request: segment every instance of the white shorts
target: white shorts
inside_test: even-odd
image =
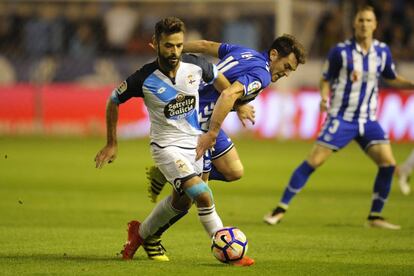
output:
[[[173,184],[174,189],[180,194],[184,194],[181,185],[182,183],[193,177],[201,174],[203,169],[203,160],[202,158],[195,162],[196,153],[195,149],[186,149],[174,146],[160,147],[156,145],[152,144],[151,149],[152,156],[157,166],[169,182]]]

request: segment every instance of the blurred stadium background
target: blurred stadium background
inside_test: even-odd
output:
[[[283,223],[275,227],[269,227],[262,222],[262,216],[276,204],[292,171],[303,159],[317,133],[321,120],[318,108],[319,98],[317,88],[324,58],[332,45],[352,35],[351,19],[356,6],[368,2],[376,6],[380,23],[375,37],[390,44],[399,73],[410,79],[414,79],[414,1],[277,0],[167,1],[150,0],[132,1],[34,1],[0,0],[0,275],[204,275],[242,274],[242,270],[217,264],[209,251],[209,241],[194,214],[187,216],[168,231],[163,240],[172,261],[167,264],[148,262],[142,249],[138,251],[135,262],[120,262],[118,253],[125,238],[125,223],[133,218],[144,219],[154,206],[147,199],[144,168],[152,163],[148,147],[148,125],[147,114],[141,100],[135,99],[120,107],[119,135],[125,138],[144,137],[120,142],[118,160],[102,170],[94,169],[93,157],[105,141],[105,101],[111,90],[132,72],[155,57],[148,46],[155,22],[168,15],[176,15],[186,22],[188,30],[187,39],[205,39],[238,43],[265,50],[277,34],[291,33],[298,37],[309,51],[309,61],[289,77],[270,87],[254,101],[257,111],[257,123],[246,131],[233,116],[225,120],[227,130],[235,140],[246,171],[242,179],[232,184],[212,181],[217,208],[223,221],[241,227],[250,240],[249,254],[257,260],[257,265],[242,275],[412,275],[414,270],[414,229],[412,197],[402,196],[395,184],[384,215],[404,227],[400,232],[378,231],[362,227],[369,207],[373,180],[376,168],[354,143],[339,153],[314,175],[289,212]],[[412,148],[414,137],[414,94],[382,87],[378,119],[391,135],[396,160],[403,160]],[[162,196],[170,193],[170,188],[165,188]]]
[[[329,49],[336,43],[352,35],[351,19],[356,7],[365,3],[373,4],[377,10],[379,26],[375,36],[390,45],[399,72],[409,78],[414,77],[414,2],[406,0],[350,1],[338,0],[268,0],[250,1],[238,0],[216,1],[188,0],[172,1],[139,0],[123,1],[28,1],[2,0],[0,7],[0,134],[102,135],[104,131],[104,107],[107,96],[116,85],[139,67],[153,58],[153,54],[147,44],[151,38],[155,22],[168,15],[178,16],[186,22],[188,30],[187,39],[204,39],[242,44],[261,50],[266,49],[275,36],[285,33],[293,33],[304,44],[309,53],[308,63],[290,77],[272,86],[254,102],[258,111],[257,124],[247,131],[243,130],[235,118],[231,116],[226,122],[226,128],[232,135],[247,133],[253,136],[285,139],[292,138],[309,139],[316,136],[321,119],[318,110],[319,97],[317,91],[323,61]],[[384,88],[380,98],[379,119],[394,141],[414,141],[414,95]],[[124,137],[146,136],[148,132],[147,114],[140,99],[127,104],[121,109],[120,124],[120,135]]]

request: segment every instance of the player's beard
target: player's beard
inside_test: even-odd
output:
[[[171,71],[177,67],[179,62],[179,59],[181,59],[174,54],[173,54],[167,57],[160,55],[158,57],[159,63],[162,68],[166,71]]]

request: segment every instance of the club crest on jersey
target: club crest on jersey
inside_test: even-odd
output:
[[[191,86],[195,81],[196,83],[196,80],[194,79],[192,74],[191,74],[187,76],[188,81]]]
[[[180,119],[186,117],[189,113],[195,109],[196,105],[196,100],[195,96],[185,95],[181,93],[179,93],[176,97],[176,98],[172,100],[165,106],[164,111],[165,116],[169,119]]]
[[[124,81],[117,87],[116,91],[117,89],[117,92],[119,95],[123,93],[127,90],[127,83],[128,82]]]
[[[183,173],[187,173],[189,172],[189,168],[188,167],[185,163],[185,162],[181,160],[177,160],[176,163],[176,165],[179,171]]]
[[[255,81],[251,83],[248,86],[247,90],[247,94],[253,93],[257,91],[261,88],[261,83],[259,81]]]

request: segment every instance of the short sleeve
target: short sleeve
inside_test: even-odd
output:
[[[342,64],[341,48],[337,47],[333,47],[330,51],[326,60],[323,67],[323,78],[326,80],[330,80],[338,78],[339,74]]]
[[[397,74],[395,70],[395,66],[392,57],[389,47],[386,46],[384,50],[385,56],[385,65],[383,70],[381,74],[382,76],[383,77],[387,79],[395,79],[397,76]]]
[[[140,76],[140,69],[133,74],[131,75],[125,80],[116,88],[113,91],[111,96],[111,100],[115,103],[120,104],[125,102],[131,98],[134,97],[143,97],[142,86],[143,83]]]
[[[219,59],[221,59],[228,54],[238,48],[240,48],[240,46],[236,45],[234,45],[226,43],[221,43],[218,50],[218,55]]]
[[[271,82],[270,73],[266,70],[264,68],[256,67],[249,71],[248,73],[243,75],[238,78],[237,77],[237,81],[241,83],[244,87],[244,96],[246,96],[254,93],[268,86]]]
[[[202,69],[202,79],[208,84],[209,84],[213,83],[215,79],[216,79],[218,74],[218,70],[216,66],[213,64],[209,62],[204,58],[196,55],[188,54],[190,55],[183,55],[182,59],[184,62],[188,62],[194,64],[198,66]]]

